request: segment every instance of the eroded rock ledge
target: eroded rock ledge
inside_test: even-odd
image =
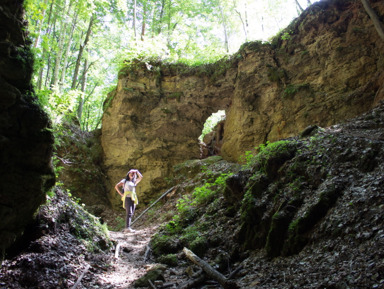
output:
[[[245,44],[231,60],[186,71],[186,67],[156,63],[134,63],[121,71],[116,89],[109,95],[103,117],[102,142],[105,156],[104,163],[111,187],[133,166],[145,173],[139,196],[146,201],[148,195],[158,192],[166,186],[165,180],[171,173],[174,164],[199,157],[198,139],[205,121],[214,111],[226,109],[226,120],[221,154],[224,159],[236,162],[243,153],[266,141],[273,141],[296,135],[309,125],[328,126],[359,115],[375,106],[384,96],[384,45],[360,2],[343,0],[328,0],[314,4],[284,31],[286,41],[277,36],[271,44],[256,42]],[[384,17],[384,3],[380,1],[370,1],[378,14]],[[118,203],[115,193],[111,190],[111,199]]]
[[[0,180],[0,251],[6,249],[25,228],[38,207],[45,201],[45,193],[54,183],[54,174],[50,164],[52,152],[53,138],[52,134],[48,129],[49,121],[47,116],[36,103],[31,84],[32,66],[33,58],[27,41],[26,24],[23,19],[23,1],[6,1],[0,3]]]

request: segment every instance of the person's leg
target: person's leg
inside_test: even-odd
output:
[[[127,197],[126,200],[126,205],[125,203],[126,211],[126,228],[128,228],[128,230],[131,226],[131,222],[135,209],[135,205],[131,198],[129,197]]]
[[[130,205],[132,202],[131,198],[127,197],[125,197],[125,203],[124,203],[126,215],[125,213],[125,228],[128,229],[131,225],[131,220],[132,216],[131,211],[131,207]]]

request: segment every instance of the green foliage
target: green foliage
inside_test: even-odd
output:
[[[90,252],[94,252],[107,249],[112,246],[111,242],[108,235],[108,230],[106,224],[101,224],[98,218],[85,211],[83,207],[73,200],[71,194],[57,185],[54,189],[54,193],[48,195],[48,202],[40,207],[39,212],[42,221],[48,220],[47,228],[56,231],[56,226],[64,224],[64,228],[69,229],[70,233],[81,241]]]
[[[272,142],[272,143],[268,141],[264,144],[260,144],[259,147],[255,147],[255,151],[246,151],[245,154],[240,157],[240,161],[245,163],[242,168],[246,169],[252,168],[257,164],[261,172],[266,173],[266,166],[268,159],[278,154],[286,152],[293,142],[294,143],[296,141],[286,140],[282,140],[280,141]]]
[[[281,37],[282,40],[287,40],[291,39],[291,34],[290,36],[291,32],[287,32],[287,31],[283,33]]]
[[[179,213],[182,214],[186,213],[190,209],[201,205],[206,204],[212,200],[219,192],[222,192],[225,186],[226,179],[232,175],[231,173],[223,173],[216,178],[212,181],[208,181],[200,187],[196,187],[193,192],[191,196],[185,196],[177,201],[177,205],[176,205]]]
[[[180,224],[180,215],[178,214],[176,214],[171,221],[167,223],[165,229],[169,234],[173,235],[182,231],[182,228]]]
[[[288,84],[283,93],[283,97],[289,97],[294,95],[299,91],[305,89],[310,89],[310,85],[309,83],[306,83],[302,84]]]
[[[51,114],[55,121],[67,111],[77,116],[82,129],[88,131],[100,128],[100,122],[103,111],[103,104],[108,94],[116,85],[116,73],[134,59],[147,63],[151,61],[185,64],[190,69],[200,67],[200,72],[209,75],[214,79],[225,72],[233,63],[227,61],[229,53],[233,53],[241,43],[248,43],[240,49],[259,50],[264,44],[260,41],[249,42],[250,38],[259,39],[259,32],[250,37],[244,29],[243,20],[248,15],[248,21],[255,21],[262,15],[274,16],[270,22],[264,17],[263,28],[272,32],[271,26],[275,27],[287,15],[280,13],[285,7],[287,0],[275,1],[273,5],[268,1],[261,5],[247,0],[231,1],[155,0],[136,1],[136,9],[133,9],[133,2],[96,0],[65,1],[25,0],[24,5],[29,26],[28,28],[35,56],[33,80],[38,94],[45,95],[44,106],[49,107],[49,112],[58,103],[59,114]],[[22,63],[33,60],[29,49],[19,49],[17,56]],[[233,56],[232,62],[242,57],[240,52]],[[86,40],[88,27],[93,31]],[[133,19],[136,19],[136,27],[132,27]]]
[[[165,254],[171,254],[176,252],[178,248],[177,242],[173,236],[157,233],[152,237],[151,241],[151,245],[153,252],[155,256],[159,256]]]
[[[225,111],[223,110],[221,110],[217,112],[212,114],[206,121],[203,128],[201,136],[199,137],[200,141],[202,141],[205,135],[211,132],[213,129],[217,124],[219,122],[224,119],[225,119]]]
[[[285,70],[281,68],[275,67],[268,67],[268,79],[273,82],[278,82],[284,79],[286,75]]]
[[[60,127],[65,120],[72,119],[76,116],[74,112],[76,105],[76,99],[77,95],[75,90],[67,93],[54,92],[48,89],[47,89],[37,91],[38,100],[40,104],[48,114],[54,126],[58,130],[60,130]]]
[[[162,255],[157,258],[157,260],[158,262],[169,266],[174,267],[178,266],[178,259],[176,254],[169,254],[165,255]]]

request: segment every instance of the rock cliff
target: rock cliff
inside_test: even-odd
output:
[[[1,2],[0,7],[0,221],[0,250],[2,251],[10,245],[30,221],[37,208],[45,201],[45,193],[54,183],[54,174],[50,164],[52,152],[53,136],[48,129],[49,121],[47,116],[36,103],[31,83],[33,57],[27,40],[26,29],[26,24],[23,18],[23,1],[11,1],[7,0]]]
[[[266,141],[274,141],[295,135],[310,125],[328,126],[366,112],[384,98],[384,43],[379,37],[369,17],[359,1],[329,0],[314,4],[269,43],[254,42],[245,44],[231,59],[193,69],[182,66],[159,63],[139,62],[131,63],[121,70],[117,87],[108,97],[103,118],[102,141],[105,168],[112,187],[132,167],[138,168],[144,175],[139,195],[145,202],[146,196],[157,192],[166,186],[166,177],[171,174],[173,165],[189,159],[200,158],[198,139],[205,121],[210,114],[221,109],[227,110],[221,154],[224,159],[237,162],[243,153]],[[384,18],[384,2],[375,0],[370,2],[378,15]],[[117,194],[111,190],[111,199],[116,199]]]

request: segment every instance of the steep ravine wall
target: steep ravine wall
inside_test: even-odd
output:
[[[223,67],[223,62],[217,63],[213,74],[211,65],[187,72],[183,66],[148,63],[135,63],[120,72],[118,85],[106,101],[102,129],[102,144],[104,152],[104,164],[110,183],[110,198],[118,205],[117,195],[112,188],[131,167],[139,168],[144,175],[139,196],[143,200],[166,187],[166,178],[172,175],[172,166],[188,159],[199,158],[198,137],[209,114],[225,108],[227,117],[224,129],[224,138],[221,153],[224,159],[236,162],[243,153],[266,141],[273,141],[295,135],[310,125],[327,126],[357,116],[370,109],[384,98],[384,43],[379,37],[371,21],[359,1],[329,0],[314,4],[284,31],[286,41],[278,37],[270,44],[255,42],[246,44]],[[384,2],[370,1],[380,18],[384,19]]]
[[[0,221],[0,249],[1,253],[23,232],[31,220],[36,210],[45,200],[46,191],[55,183],[55,177],[51,165],[53,136],[49,129],[49,121],[47,116],[36,103],[31,82],[33,58],[27,41],[26,26],[23,16],[23,1],[4,0],[0,5]]]

